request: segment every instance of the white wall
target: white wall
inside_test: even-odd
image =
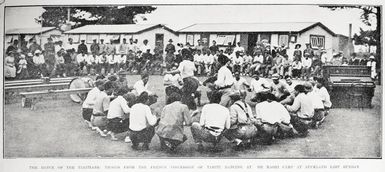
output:
[[[310,35],[320,35],[325,36],[325,48],[327,52],[328,57],[331,57],[333,52],[333,36],[325,30],[319,26],[317,26],[299,35],[296,42],[301,44],[301,48],[303,51],[306,47],[305,43],[309,43],[310,39]]]
[[[174,42],[183,43],[181,44],[186,45],[186,34],[184,33],[181,34],[180,33],[178,39],[180,40],[176,41]]]
[[[176,45],[178,42],[178,35],[175,34],[169,31],[159,27],[148,31],[143,32],[139,34],[134,34],[133,37],[134,39],[138,39],[138,43],[140,47],[143,43],[143,40],[146,39],[149,41],[149,45],[153,48],[155,48],[155,35],[158,34],[163,34],[164,36],[164,45],[165,47],[168,43],[168,40],[171,39],[173,40],[173,44]]]

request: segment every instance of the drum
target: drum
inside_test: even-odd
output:
[[[89,88],[90,88],[94,87],[94,83],[92,78],[86,77],[80,77],[72,79],[70,83],[69,84],[69,89]],[[86,98],[87,94],[88,93],[81,93],[83,94],[77,93],[79,94],[70,94],[70,96],[71,100],[77,103],[81,103]]]

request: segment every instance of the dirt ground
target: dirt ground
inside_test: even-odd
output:
[[[81,116],[81,105],[74,103],[66,96],[59,97],[58,99],[46,98],[41,102],[37,104],[37,109],[33,111],[27,108],[22,108],[20,102],[4,105],[4,158],[34,157],[51,157],[80,158],[84,157],[101,158],[156,158],[179,157],[213,157],[236,158],[381,158],[382,130],[381,100],[382,94],[382,87],[377,85],[372,103],[373,109],[332,109],[324,124],[318,129],[312,129],[306,138],[294,138],[278,140],[272,145],[257,145],[244,151],[235,151],[231,149],[231,145],[224,137],[221,141],[220,146],[224,150],[219,152],[212,152],[208,150],[202,153],[196,152],[196,146],[193,141],[189,127],[184,127],[188,140],[180,146],[175,154],[160,151],[159,139],[156,135],[153,139],[149,151],[136,151],[132,150],[129,143],[124,143],[124,133],[119,135],[120,141],[112,141],[108,138],[103,138],[86,126]],[[162,76],[150,76],[149,88],[159,95],[157,106],[164,107],[164,92]],[[129,81],[132,85],[140,76],[128,76]],[[204,93],[201,102],[207,102],[207,98]],[[205,88],[201,87],[204,92]]]

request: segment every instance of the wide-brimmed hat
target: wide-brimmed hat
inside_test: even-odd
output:
[[[301,47],[301,43],[300,45],[299,43],[295,45],[295,47],[296,49],[298,45],[300,49]]]
[[[375,59],[375,57],[374,56],[370,56],[369,59]]]
[[[170,38],[168,42],[173,42],[172,38],[171,40]]]
[[[33,53],[35,54],[39,53],[40,55],[41,51],[39,50],[37,50]]]

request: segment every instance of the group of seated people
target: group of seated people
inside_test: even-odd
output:
[[[308,133],[308,129],[312,127],[317,128],[325,119],[331,107],[330,97],[325,87],[325,80],[321,78],[314,78],[314,81],[293,85],[290,76],[286,76],[284,83],[276,73],[272,77],[272,83],[258,74],[254,74],[250,84],[237,71],[234,75],[234,83],[229,87],[222,87],[206,92],[209,102],[200,107],[192,106],[184,100],[186,96],[185,86],[189,87],[191,82],[186,78],[182,79],[170,69],[164,79],[166,88],[166,104],[161,110],[151,106],[157,101],[150,97],[154,94],[147,89],[149,78],[148,74],[142,74],[141,80],[137,81],[132,88],[128,85],[124,75],[119,75],[118,79],[109,77],[108,80],[97,78],[95,86],[89,93],[83,104],[83,116],[89,126],[99,132],[102,137],[110,135],[112,140],[117,140],[116,134],[121,133],[126,136],[124,140],[132,143],[133,150],[148,150],[152,139],[156,133],[159,137],[161,150],[175,152],[178,146],[189,139],[185,133],[184,127],[190,126],[192,137],[197,146],[198,151],[204,151],[204,143],[212,143],[217,150],[218,144],[223,137],[233,143],[235,150],[243,150],[257,143],[272,144],[276,138],[296,137],[294,136],[305,137]],[[223,70],[229,70],[225,59],[216,80],[220,80]],[[251,103],[245,99],[248,91],[253,93]],[[168,88],[176,86],[180,88],[168,92]],[[178,70],[183,71],[186,64],[182,63]],[[198,85],[205,85],[210,88],[209,84],[197,82]],[[194,62],[188,65],[194,66]],[[191,94],[198,94],[196,91]],[[139,143],[143,143],[140,148]]]

